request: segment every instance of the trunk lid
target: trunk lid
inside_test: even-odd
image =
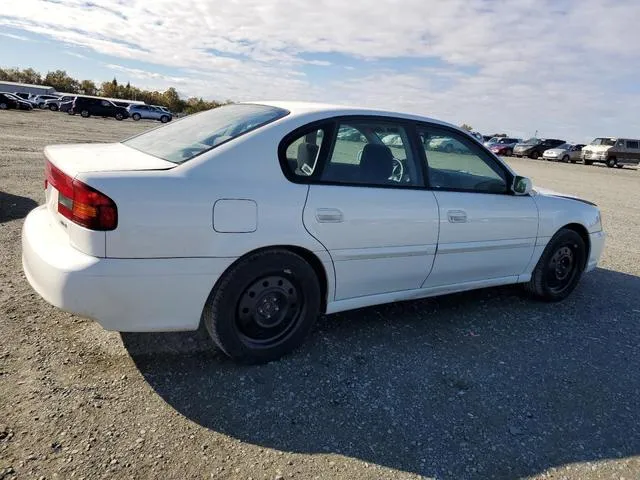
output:
[[[87,144],[55,145],[47,146],[44,150],[45,157],[66,174],[74,178],[78,173],[89,172],[124,171],[171,169],[176,166],[176,164],[147,154],[118,143],[108,144]]]

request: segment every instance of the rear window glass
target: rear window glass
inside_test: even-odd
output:
[[[223,143],[250,131],[265,125],[285,116],[290,112],[283,109],[270,106],[253,104],[233,104],[219,107],[185,117],[179,120],[128,139],[122,142],[123,144],[146,153],[177,164],[183,163],[206,151],[210,150]]]

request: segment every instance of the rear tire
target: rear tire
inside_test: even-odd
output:
[[[530,154],[530,158],[535,159],[533,160],[537,160],[539,157],[539,152],[535,151],[534,151]]]
[[[576,232],[566,228],[562,228],[552,238],[541,256],[532,274],[531,280],[523,285],[530,295],[549,302],[555,302],[565,299],[575,289],[583,273],[586,261],[587,249],[582,237]]]
[[[89,118],[90,114],[87,110],[82,110],[81,112],[81,116],[84,118]]]
[[[163,123],[167,123],[169,121],[169,117],[165,115],[163,115],[162,117],[161,115],[160,121]]]
[[[7,110],[8,108],[8,104],[3,102],[1,103],[0,104],[0,110]]]
[[[115,114],[115,119],[119,121],[123,120],[124,116],[123,114],[118,112],[118,113]]]
[[[58,110],[58,106],[55,104],[51,104],[49,108],[52,111],[56,111]]]
[[[287,250],[275,249],[255,253],[239,261],[225,272],[210,294],[203,311],[202,319],[212,339],[225,354],[240,363],[251,364],[264,363],[278,359],[300,346],[312,328],[320,310],[321,302],[321,291],[318,278],[314,270],[302,257]]]
[[[141,115],[139,113],[135,113],[132,115],[132,119],[135,121],[139,121],[141,119]]]
[[[564,155],[566,156],[563,156],[562,161],[565,163],[569,163],[570,157],[568,155]]]

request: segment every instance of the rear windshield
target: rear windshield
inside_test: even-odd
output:
[[[206,151],[210,150],[222,143],[283,117],[288,114],[286,110],[270,106],[253,104],[233,104],[219,107],[189,116],[123,141],[123,144],[143,152],[177,164],[183,163]]]

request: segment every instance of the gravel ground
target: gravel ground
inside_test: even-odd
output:
[[[372,479],[394,478],[480,479],[497,478],[640,479],[640,303],[640,171],[511,159],[510,164],[545,187],[585,196],[601,205],[608,239],[602,263],[564,303],[549,305],[527,300],[516,287],[492,289],[361,310],[322,318],[304,347],[281,361],[257,367],[238,367],[213,350],[203,332],[172,334],[120,334],[104,331],[93,322],[53,309],[32,292],[21,271],[20,232],[24,215],[43,199],[42,148],[50,143],[117,140],[158,124],[81,118],[50,112],[0,112],[0,479],[153,478],[198,479]]]

